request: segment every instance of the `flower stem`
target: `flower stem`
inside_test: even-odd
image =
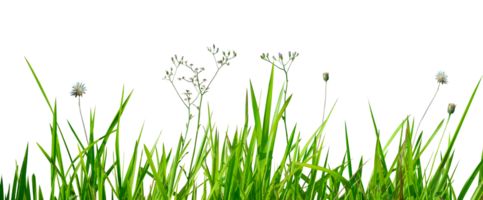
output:
[[[84,111],[82,109],[82,97],[78,96],[80,97],[77,97],[77,110],[79,114],[79,118],[81,122],[82,126],[82,131],[84,134],[84,138],[86,142],[86,146],[89,146],[89,138],[87,132],[87,126],[86,121],[84,115]]]
[[[440,84],[436,84],[436,89],[435,87],[433,95],[424,109],[422,114],[421,115],[418,120],[418,123],[416,123],[416,128],[414,129],[413,142],[413,149],[416,144],[416,140],[419,134],[419,129],[423,123],[423,122],[426,117],[426,116],[431,108],[431,107],[438,96],[438,95],[441,90],[441,86]]]

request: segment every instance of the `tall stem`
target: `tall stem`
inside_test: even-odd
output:
[[[288,132],[286,122],[286,110],[288,109],[285,109],[283,114],[283,118],[285,127],[286,138],[287,144],[288,142]],[[286,98],[288,89],[288,77],[287,72],[285,72],[286,78],[286,82],[284,92],[284,102],[286,102]]]
[[[445,132],[451,116],[451,115],[450,113],[447,121],[447,122],[445,126],[445,128],[441,137],[440,141],[438,145],[438,147],[435,154],[433,159],[432,164],[430,171],[430,173],[428,175],[428,179],[432,172],[435,160],[437,156],[438,150],[439,152],[440,145],[444,136]],[[427,185],[427,180],[426,183]]]
[[[438,96],[440,89],[441,91],[441,86],[440,84],[436,84],[436,88],[434,91],[433,95],[429,101],[427,105],[426,103],[426,108],[424,108],[423,112],[419,118],[418,121],[418,123],[416,123],[416,128],[414,129],[413,142],[413,149],[416,144],[416,140],[419,134],[419,129],[423,123],[423,122],[426,117],[426,116],[431,108],[431,107]]]
[[[201,128],[201,122],[200,122],[202,118],[203,108],[204,95],[200,93],[200,97],[198,100],[198,107],[195,107],[197,115],[196,118],[194,135],[195,137],[193,141],[193,146],[191,146],[191,152],[188,164],[188,180],[191,180],[191,176],[195,174],[193,167],[195,158],[194,157],[196,152],[195,150],[198,146]],[[199,180],[192,180],[195,182],[195,186],[193,190],[193,198],[195,198],[195,194],[194,192],[196,188],[196,182]]]
[[[77,111],[79,114],[79,118],[81,122],[82,126],[82,131],[84,134],[84,138],[86,142],[86,146],[89,146],[89,135],[87,133],[87,126],[86,121],[84,116],[84,112],[82,108],[82,97],[77,97]]]
[[[325,83],[325,90],[324,101],[323,114],[322,121],[322,125],[324,124],[325,118],[325,111],[326,105],[327,89],[327,80]],[[319,142],[318,148],[320,148],[321,137],[319,137],[319,139],[318,144]]]

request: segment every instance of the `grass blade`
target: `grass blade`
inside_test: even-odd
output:
[[[161,180],[161,178],[157,172],[156,174],[156,164],[155,164],[153,159],[149,153],[145,153],[146,158],[150,166],[149,165],[149,169],[154,175],[156,180]],[[168,195],[161,184],[161,181],[155,181],[155,185],[158,186],[158,189],[161,190],[162,197],[164,197],[161,199],[167,199],[169,198]],[[149,149],[149,147],[144,141],[142,144],[144,152],[151,152]],[[182,135],[180,133],[180,135],[182,139]],[[171,175],[173,177],[174,175],[175,174]],[[175,162],[175,160],[172,161]]]

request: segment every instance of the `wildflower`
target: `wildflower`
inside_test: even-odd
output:
[[[425,107],[421,116],[416,124],[416,129],[414,130],[413,139],[413,148],[416,144],[416,138],[418,137],[419,131],[424,120],[435,100],[441,90],[441,87],[452,83],[449,79],[449,75],[448,70],[438,69],[437,68],[433,74],[433,79],[436,83],[436,87],[433,94],[429,100],[428,105],[427,103]]]
[[[433,74],[433,81],[435,81],[437,85],[438,84],[442,86],[448,85],[452,83],[452,81],[449,81],[449,75],[448,70],[436,69],[434,73]]]
[[[323,74],[323,79],[326,83],[329,79],[329,74],[330,73],[326,72],[324,73]]]
[[[82,126],[82,131],[84,134],[84,138],[86,142],[86,145],[89,145],[89,140],[87,136],[87,126],[86,121],[84,117],[84,113],[82,110],[82,99],[85,99],[85,96],[89,94],[89,88],[88,83],[83,80],[76,80],[75,82],[70,84],[70,89],[67,93],[66,91],[67,96],[77,99],[77,111],[79,114],[79,118],[81,122]]]
[[[447,110],[450,115],[454,113],[456,105],[453,103],[449,103],[448,108],[448,110]]]
[[[280,52],[275,53],[278,55],[271,55],[270,52],[261,52],[258,56],[259,59],[268,63],[269,64],[273,64],[272,61],[274,61],[278,64],[275,65],[276,68],[284,73],[290,73],[290,69],[291,69],[295,61],[299,56],[300,58],[301,53],[296,50],[292,51],[289,50],[285,53],[287,53],[287,58],[288,59],[284,60],[284,53]]]
[[[211,46],[205,46],[204,49],[209,52],[213,60],[213,64],[215,65],[215,70],[213,74],[209,80],[205,78],[200,79],[200,73],[206,71],[206,66],[196,66],[196,63],[190,63],[191,59],[186,59],[186,56],[182,55],[174,54],[168,57],[171,63],[167,69],[163,69],[163,75],[161,80],[167,81],[171,83],[178,82],[186,82],[191,84],[196,93],[201,93],[195,95],[191,92],[186,91],[179,92],[175,84],[173,89],[178,99],[181,99],[186,102],[190,101],[190,104],[195,105],[195,103],[201,96],[207,94],[213,90],[212,84],[220,72],[221,68],[224,66],[231,66],[232,60],[238,57],[238,52],[234,49],[221,50],[221,47],[217,47],[217,43],[211,43]],[[180,66],[186,67],[192,74],[191,76],[181,75],[177,78],[177,74]],[[216,56],[221,52],[221,57],[219,60]],[[187,104],[183,103],[183,106],[188,106]],[[200,80],[201,85],[197,85],[199,84],[198,80]]]

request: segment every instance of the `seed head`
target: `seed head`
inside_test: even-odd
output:
[[[76,84],[72,86],[71,96],[77,97],[78,96],[82,97],[86,90],[85,84],[81,82],[77,82]]]
[[[447,102],[444,111],[447,115],[452,116],[455,114],[456,114],[456,110],[458,107],[460,105],[454,102],[449,102],[448,104]]]
[[[448,83],[447,78],[447,76],[444,71],[439,71],[436,75],[436,79],[438,83],[445,84],[447,84]]]

